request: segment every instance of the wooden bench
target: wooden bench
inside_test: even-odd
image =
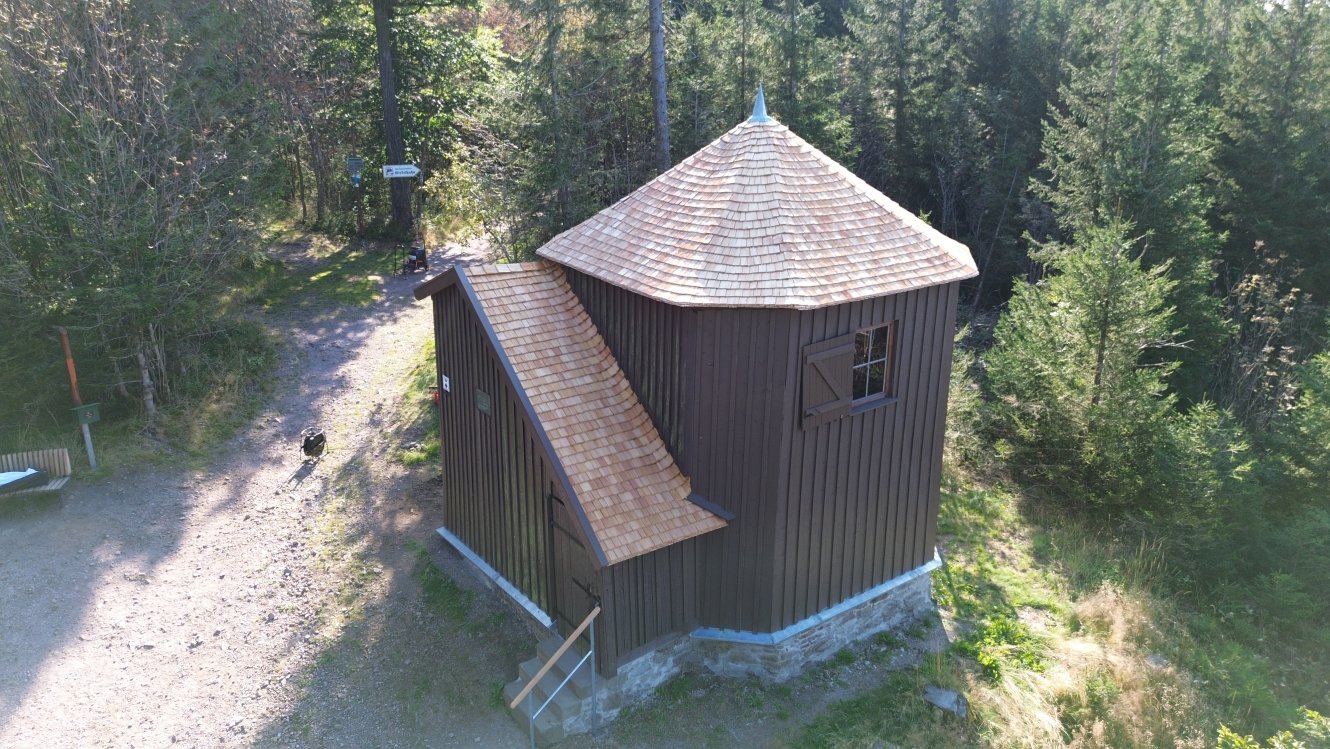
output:
[[[51,478],[46,484],[0,494],[0,500],[6,497],[34,493],[59,491],[72,477],[72,469],[69,454],[65,447],[45,450],[0,455],[0,472],[22,471],[28,468],[35,468],[43,471]]]

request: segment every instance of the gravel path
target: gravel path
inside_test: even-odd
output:
[[[410,297],[421,276],[382,278],[380,299],[366,308],[332,307],[268,320],[286,339],[277,395],[251,427],[223,447],[207,470],[132,469],[96,483],[78,483],[58,497],[13,501],[0,507],[0,747],[331,746],[520,746],[524,738],[503,713],[486,705],[493,685],[512,675],[530,640],[490,596],[467,593],[470,609],[466,623],[440,621],[422,601],[412,539],[464,587],[479,583],[431,532],[438,514],[426,467],[410,472],[386,459],[405,429],[396,421],[408,373],[431,333],[430,307]],[[330,452],[316,465],[302,465],[295,436],[308,424],[328,431]],[[431,258],[435,273],[450,260],[473,260],[475,250],[455,247]],[[284,262],[297,268],[319,262],[298,246],[286,248]]]

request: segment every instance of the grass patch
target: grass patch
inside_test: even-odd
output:
[[[435,343],[432,336],[422,349],[410,374],[408,386],[399,412],[406,424],[403,433],[410,447],[395,450],[392,454],[393,459],[406,466],[437,464],[440,454],[439,412],[433,400],[433,387],[436,383]]]
[[[1024,623],[1006,616],[999,616],[985,622],[983,629],[975,636],[958,643],[958,650],[976,660],[983,672],[984,676],[992,682],[998,682],[1006,669],[1017,665],[1039,673],[1045,669],[1043,644]]]
[[[1101,530],[1078,525],[1042,507],[1030,512],[1020,492],[1001,484],[986,485],[948,469],[938,528],[943,567],[934,574],[934,595],[955,646],[913,669],[892,674],[879,686],[853,698],[837,702],[805,727],[794,745],[804,747],[861,747],[885,741],[902,746],[1213,746],[1218,714],[1201,692],[1207,687],[1185,670],[1153,665],[1145,658],[1160,653],[1172,663],[1186,662],[1188,653],[1214,652],[1211,642],[1203,646],[1189,637],[1169,603],[1152,594],[1147,586],[1161,574],[1157,546],[1120,542]],[[923,702],[923,689],[928,683],[962,692],[970,703],[970,719],[964,722]],[[869,660],[885,659],[896,643],[889,633],[869,644]]]
[[[473,593],[462,588],[435,565],[427,549],[420,542],[413,539],[407,542],[407,547],[415,556],[417,561],[414,573],[421,587],[424,601],[428,610],[445,620],[456,623],[463,623],[467,621],[473,606]]]
[[[498,710],[503,710],[507,709],[508,705],[504,695],[505,682],[500,681],[492,683],[488,696],[488,705],[492,708]]]
[[[842,648],[835,653],[828,661],[828,665],[834,668],[838,668],[852,665],[856,660],[855,654],[846,648]]]
[[[331,304],[365,307],[382,298],[379,286],[383,278],[393,271],[393,254],[390,245],[379,245],[356,241],[340,243],[324,237],[311,235],[291,244],[309,243],[307,259],[285,260],[266,254],[253,258],[237,277],[232,296],[227,302],[255,305],[267,310],[284,309],[307,309]]]
[[[259,323],[251,320],[240,320],[207,338],[201,345],[188,370],[182,378],[184,391],[178,402],[162,412],[161,432],[168,443],[195,459],[209,458],[219,443],[234,434],[254,418],[269,400],[276,384],[273,374],[278,364],[278,340]]]
[[[916,669],[892,673],[880,685],[853,698],[834,703],[818,717],[803,728],[792,744],[801,749],[841,749],[876,746],[885,740],[901,746],[946,748],[974,746],[977,738],[966,722],[936,709],[923,700],[923,686],[929,683],[954,682],[960,677],[952,661],[945,657],[932,660]]]

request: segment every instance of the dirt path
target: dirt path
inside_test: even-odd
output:
[[[394,422],[410,370],[432,330],[429,305],[411,299],[417,278],[382,278],[379,300],[365,308],[329,306],[309,314],[277,316],[269,322],[286,336],[278,392],[270,408],[201,472],[145,469],[74,487],[59,497],[12,502],[0,508],[0,747],[328,746],[520,746],[524,738],[499,710],[484,709],[493,686],[513,672],[528,639],[487,597],[458,592],[464,607],[457,621],[443,621],[421,596],[415,540],[464,585],[472,579],[431,534],[437,516],[425,469],[413,474],[387,460],[403,429]],[[295,437],[305,425],[319,425],[329,433],[330,451],[312,470],[301,465]],[[450,260],[470,260],[475,251],[455,247],[431,258],[436,273]],[[295,267],[318,262],[292,247],[285,261]],[[451,673],[439,673],[437,654],[452,653]]]

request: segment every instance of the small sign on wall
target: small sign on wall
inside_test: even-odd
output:
[[[451,387],[450,378],[444,374],[441,378],[441,389],[445,392],[451,392]]]
[[[476,389],[475,393],[477,409],[487,415],[492,415],[493,408],[491,399],[489,395],[480,389]]]

